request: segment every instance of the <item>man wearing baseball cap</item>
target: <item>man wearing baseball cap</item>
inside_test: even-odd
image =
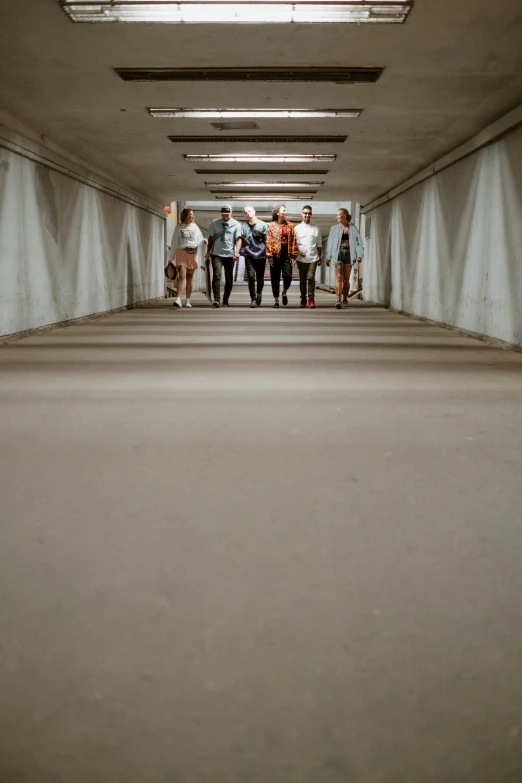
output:
[[[212,283],[214,300],[212,305],[217,308],[221,306],[220,288],[222,271],[224,267],[225,273],[225,286],[223,300],[223,306],[229,306],[229,299],[233,284],[233,273],[234,263],[238,259],[241,246],[241,224],[232,217],[232,207],[227,204],[221,207],[221,217],[212,221],[209,230],[209,241],[206,259],[212,259],[213,278]]]

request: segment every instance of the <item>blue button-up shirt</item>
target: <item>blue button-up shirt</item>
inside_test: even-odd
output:
[[[237,238],[242,236],[241,225],[238,221],[231,217],[228,221],[224,221],[220,218],[214,220],[209,227],[209,237],[214,237],[214,243],[210,254],[222,257],[232,257],[235,253],[235,245]]]

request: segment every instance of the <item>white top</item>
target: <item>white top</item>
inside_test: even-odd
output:
[[[170,256],[170,260],[173,260],[177,249],[190,248],[196,248],[204,244],[204,238],[198,226],[194,223],[188,224],[177,224],[171,241]]]
[[[313,263],[318,261],[319,257],[318,248],[322,248],[322,237],[318,226],[302,222],[295,226],[295,233],[298,249],[298,253],[297,260],[306,263]],[[306,254],[304,257],[298,254],[302,252]]]

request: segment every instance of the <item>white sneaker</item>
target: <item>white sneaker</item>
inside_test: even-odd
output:
[[[185,303],[185,307],[189,308],[193,308],[192,307],[191,303],[189,299],[187,299]]]
[[[178,298],[176,298],[173,304],[174,307],[181,308],[182,306],[181,300],[178,296]]]

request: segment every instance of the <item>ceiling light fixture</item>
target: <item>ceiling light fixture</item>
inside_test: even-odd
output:
[[[322,187],[325,182],[272,182],[254,181],[252,182],[205,182],[205,185],[210,188],[243,189],[276,189],[274,190],[283,189],[295,190],[298,189],[309,189],[313,187]]]
[[[280,0],[265,0],[261,2],[234,2],[187,0],[176,2],[169,0],[60,0],[61,5],[73,22],[109,23],[114,22],[179,23],[391,23],[397,24],[405,22],[412,8],[414,0],[326,0],[301,0],[291,3]]]
[[[309,169],[304,172],[298,169],[265,169],[261,170],[255,169],[247,169],[241,170],[235,169],[194,169],[194,173],[200,175],[224,175],[228,176],[253,175],[260,175],[264,176],[273,175],[279,176],[284,175],[289,175],[294,176],[306,173],[306,175],[326,175],[330,173],[330,169]],[[165,176],[179,176],[179,174],[168,174]]]
[[[182,157],[188,162],[206,162],[251,164],[252,163],[266,163],[273,164],[278,163],[285,164],[296,163],[300,164],[313,163],[331,163],[335,162],[337,156],[334,154],[307,154],[281,155],[239,154],[235,155],[231,154],[186,154]]]
[[[243,195],[231,194],[233,195],[221,194],[215,196],[216,200],[224,201],[224,200],[233,202],[236,201],[256,201],[267,202],[280,201],[282,195],[284,195],[288,201],[310,201],[314,199],[314,195],[310,194],[274,194],[261,195],[257,194]]]
[[[363,109],[345,109],[341,110],[333,109],[301,110],[266,109],[250,109],[246,110],[238,109],[221,110],[211,109],[164,108],[166,109],[148,108],[148,112],[155,118],[169,119],[180,118],[192,118],[196,119],[215,118],[223,118],[227,119],[236,118],[244,119],[249,118],[301,118],[305,119],[320,118],[358,118]]]
[[[231,191],[224,189],[211,189],[208,191],[212,194],[221,194],[225,198],[241,198],[245,197],[247,198],[256,195],[264,196],[268,198],[276,197],[277,198],[286,197],[291,199],[294,196],[304,196],[317,194],[317,189],[310,189],[306,191],[285,191],[284,192],[270,189],[266,189],[248,193],[232,193]]]

